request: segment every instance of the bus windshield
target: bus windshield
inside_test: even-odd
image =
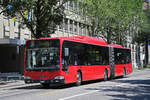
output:
[[[26,70],[59,70],[60,68],[60,47],[59,40],[32,40],[34,41],[29,41],[27,42],[26,57]]]

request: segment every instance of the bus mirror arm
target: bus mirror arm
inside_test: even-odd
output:
[[[68,69],[68,64],[65,62],[63,65],[63,71],[67,71]]]
[[[64,65],[63,69],[61,70],[66,71],[68,70],[68,66]]]
[[[68,70],[68,66],[65,66],[64,69],[64,71],[67,71]]]

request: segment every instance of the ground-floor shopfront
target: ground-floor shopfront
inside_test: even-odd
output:
[[[0,72],[3,73],[15,72],[19,72],[19,73],[23,74],[24,66],[24,41],[18,40],[13,40],[7,39],[9,40],[5,39],[6,40],[2,39],[0,41]]]

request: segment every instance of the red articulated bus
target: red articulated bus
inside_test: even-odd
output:
[[[129,48],[125,48],[119,45],[114,44],[112,45],[107,45],[105,41],[101,39],[91,37],[87,36],[75,36],[73,37],[62,37],[48,38],[34,39],[28,40],[26,41],[25,50],[25,60],[24,69],[25,83],[31,83],[38,82],[42,84],[43,86],[56,85],[72,83],[76,83],[76,85],[80,85],[82,81],[101,79],[107,80],[109,78],[113,78],[119,76],[124,76],[131,73],[132,72],[131,51]]]

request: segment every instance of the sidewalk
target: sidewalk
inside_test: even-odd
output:
[[[0,71],[0,88],[3,87],[11,86],[24,84],[23,76],[20,74],[16,72],[10,73],[1,73]]]
[[[10,81],[6,81],[8,82],[4,81],[0,81],[0,88],[8,87],[15,86],[24,85],[24,83],[25,85],[24,80],[14,80]]]
[[[25,85],[24,80],[22,79],[20,80],[11,80],[5,81],[7,80],[4,81],[0,80],[0,88],[9,87],[14,86],[18,86]],[[132,74],[135,73],[142,71],[142,70],[136,69],[134,69],[132,73]],[[146,69],[142,69],[145,70],[149,71],[150,69],[148,68],[144,68]]]

